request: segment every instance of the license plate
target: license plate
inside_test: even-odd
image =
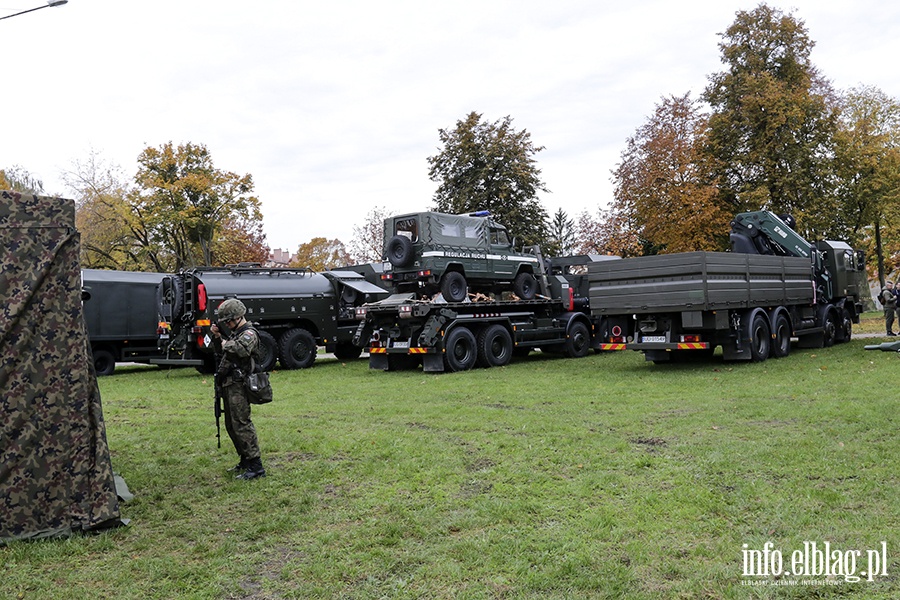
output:
[[[652,335],[648,336],[642,336],[642,342],[649,343],[665,343],[667,338],[663,335]]]
[[[397,348],[409,348],[409,341],[394,341],[392,345],[392,347]]]

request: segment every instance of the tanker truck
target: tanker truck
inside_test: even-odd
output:
[[[388,295],[387,291],[368,280],[364,271],[344,270],[319,273],[308,269],[266,268],[253,263],[222,267],[206,267],[189,269],[163,278],[158,287],[157,296],[159,319],[157,331],[159,347],[165,358],[151,360],[155,364],[175,366],[192,365],[202,372],[213,372],[215,365],[210,325],[216,321],[216,308],[226,298],[239,298],[247,308],[246,318],[258,328],[263,357],[261,364],[265,370],[271,370],[278,360],[284,369],[308,368],[313,365],[320,345],[343,361],[358,358],[363,348],[352,343],[357,324],[354,309],[366,302]]]

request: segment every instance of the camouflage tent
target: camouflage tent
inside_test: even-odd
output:
[[[119,524],[119,510],[96,377],[93,369],[82,312],[79,255],[79,237],[75,229],[74,203],[68,200],[0,191],[0,360],[0,545],[18,539],[65,535]]]

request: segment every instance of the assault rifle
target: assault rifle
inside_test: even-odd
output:
[[[214,378],[215,394],[214,412],[216,420],[217,434],[216,432],[217,442],[217,447],[221,449],[221,432],[220,419],[223,413],[223,399],[222,386],[223,378],[227,375],[231,368],[231,363],[226,359],[224,354],[216,354],[217,362],[217,367]]]

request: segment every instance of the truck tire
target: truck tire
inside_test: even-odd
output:
[[[823,323],[823,347],[830,347],[834,345],[837,337],[838,325],[835,310],[831,306],[825,312]]]
[[[774,326],[772,352],[773,358],[781,358],[789,355],[791,348],[791,338],[792,330],[790,322],[785,314],[781,313],[776,318]]]
[[[307,330],[300,328],[295,328],[289,330],[282,335],[279,345],[280,359],[282,366],[287,369],[295,369],[308,368],[312,366],[316,358],[317,348],[316,342],[314,336]]]
[[[349,342],[341,342],[343,343],[338,343],[334,351],[335,357],[343,361],[358,359],[364,349]]]
[[[414,256],[414,250],[411,240],[405,236],[395,235],[389,239],[386,248],[386,253],[389,261],[395,267],[406,267],[411,263]]]
[[[582,321],[577,321],[571,325],[565,344],[565,353],[568,358],[581,358],[587,355],[591,346],[591,336],[588,328]]]
[[[276,340],[272,335],[265,331],[258,331],[260,346],[262,357],[258,365],[263,371],[271,371],[275,366],[278,356],[278,348]]]
[[[850,341],[852,337],[852,332],[853,322],[849,311],[844,307],[841,311],[841,321],[838,328],[837,328],[835,340],[836,343],[845,343]]]
[[[486,368],[508,365],[512,358],[513,344],[512,336],[506,328],[499,324],[493,324],[482,330],[477,337],[477,365]]]
[[[477,343],[474,334],[466,327],[458,326],[451,330],[445,339],[444,348],[444,362],[445,370],[451,372],[465,371],[471,369],[475,366],[477,359]]]
[[[517,296],[524,300],[532,300],[536,297],[538,287],[536,278],[532,273],[522,272],[517,275],[514,281],[514,291]]]
[[[95,371],[98,376],[107,376],[113,374],[115,367],[115,357],[112,351],[105,348],[96,348],[92,350],[93,360]]]
[[[467,297],[467,284],[464,274],[455,271],[451,271],[444,274],[441,280],[441,292],[444,298],[448,302],[463,302]]]
[[[766,360],[770,354],[771,336],[768,320],[764,314],[758,313],[752,318],[750,329],[750,359],[754,362],[762,362]]]

